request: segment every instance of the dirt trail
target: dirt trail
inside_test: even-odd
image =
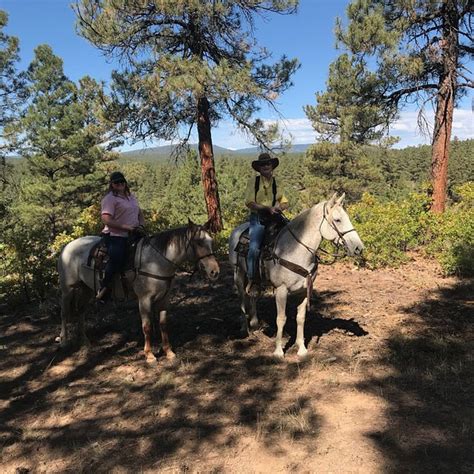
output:
[[[171,308],[170,334],[178,357],[172,364],[160,357],[157,367],[146,366],[141,354],[142,340],[139,318],[133,305],[90,315],[87,325],[92,347],[69,355],[59,351],[53,341],[59,330],[58,307],[18,308],[0,318],[0,471],[9,473],[86,471],[139,472],[331,472],[335,473],[426,472],[473,472],[474,464],[472,452],[473,420],[473,281],[442,277],[435,263],[418,258],[399,270],[368,271],[341,264],[322,268],[316,282],[316,291],[305,329],[311,357],[299,363],[292,341],[296,330],[292,303],[286,328],[288,347],[285,362],[274,361],[275,308],[272,298],[263,298],[258,305],[263,327],[244,340],[238,338],[239,303],[232,291],[231,269],[224,264],[219,282],[212,286],[198,280],[179,279]]]

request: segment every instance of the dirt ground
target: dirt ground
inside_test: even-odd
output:
[[[239,303],[233,291],[231,268],[223,263],[220,280],[212,285],[196,278],[180,277],[170,307],[170,337],[178,358],[171,362],[160,356],[157,366],[146,366],[141,350],[143,342],[137,309],[133,303],[104,309],[88,316],[89,349],[63,353],[54,341],[59,332],[59,311],[57,305],[10,309],[0,318],[0,471],[8,473],[47,472],[210,472],[217,473],[298,472],[351,473],[412,472],[473,473],[473,347],[474,281],[442,277],[435,263],[417,257],[409,264],[397,270],[361,271],[347,263],[321,267],[305,329],[311,356],[299,363],[294,344],[296,309],[289,305],[286,361],[274,360],[275,306],[272,297],[261,298],[258,307],[263,326],[247,338],[239,338]]]

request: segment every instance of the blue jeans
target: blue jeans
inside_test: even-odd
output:
[[[255,279],[255,274],[256,264],[259,258],[261,245],[263,241],[265,232],[265,227],[260,223],[258,215],[252,212],[250,216],[249,239],[249,249],[247,257],[247,273],[249,279]]]
[[[111,288],[114,274],[121,272],[125,264],[127,245],[127,237],[105,235],[104,240],[107,247],[109,258],[104,271],[104,279],[102,283],[103,287]]]

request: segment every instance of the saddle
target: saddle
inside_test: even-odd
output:
[[[91,249],[88,256],[86,266],[92,269],[97,276],[98,273],[99,280],[103,279],[105,268],[109,259],[108,251],[105,242],[104,235]],[[137,231],[130,234],[127,240],[127,245],[125,263],[120,278],[124,295],[127,295],[128,291],[125,280],[125,273],[129,271],[135,270],[135,257],[138,244],[145,236],[144,231]]]
[[[262,262],[273,259],[273,252],[277,237],[280,232],[286,225],[288,221],[283,215],[276,215],[263,221],[261,220],[265,227],[265,232],[260,251],[260,256],[256,264],[256,275],[259,275],[262,282],[266,280],[266,276],[264,274],[264,266]],[[246,227],[240,236],[237,244],[235,248],[236,253],[246,259],[248,253],[250,240],[249,237],[249,227]]]

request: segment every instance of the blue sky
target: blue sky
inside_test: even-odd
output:
[[[303,65],[293,78],[294,86],[278,99],[277,105],[285,120],[282,124],[283,129],[292,136],[293,143],[314,143],[315,135],[303,111],[304,105],[315,105],[315,91],[324,90],[329,66],[340,52],[336,50],[333,32],[336,16],[344,17],[348,0],[300,0],[298,14],[289,16],[272,15],[268,21],[258,21],[256,34],[260,44],[267,47],[276,59],[285,53],[289,58],[297,57]],[[108,81],[114,65],[86,41],[77,35],[74,28],[75,16],[70,6],[71,0],[0,0],[0,8],[7,11],[9,18],[7,33],[19,37],[21,52],[21,68],[26,68],[33,57],[35,46],[44,43],[51,45],[55,54],[63,58],[65,74],[74,81],[87,74],[99,80]],[[429,138],[417,131],[416,122],[417,110],[413,109],[402,112],[399,120],[392,127],[392,133],[402,139],[397,146],[401,147],[429,142]],[[474,113],[471,109],[472,92],[461,103],[454,116],[453,133],[461,139],[474,138]],[[235,127],[230,122],[222,122],[213,132],[213,143],[230,148],[243,148],[249,146],[246,138],[236,131]],[[278,118],[270,111],[263,110],[259,118],[272,121]],[[428,119],[432,118],[432,112],[427,109]]]

